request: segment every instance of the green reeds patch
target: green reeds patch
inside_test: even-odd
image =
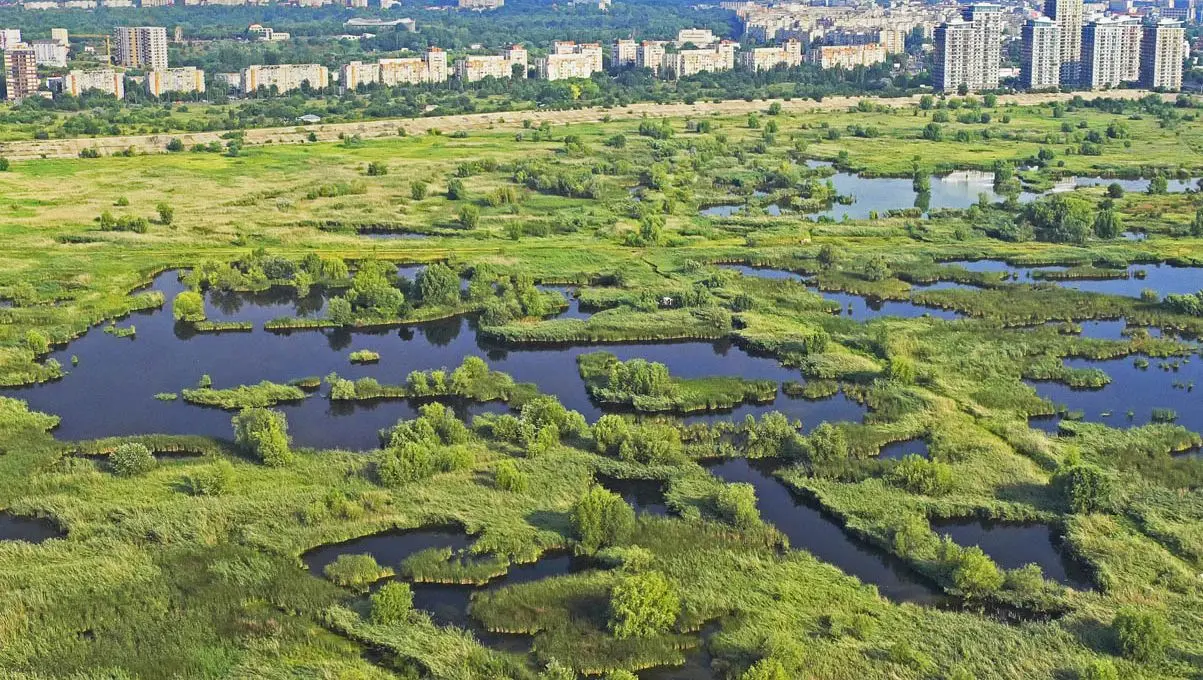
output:
[[[205,388],[185,389],[181,391],[181,395],[186,402],[198,405],[213,407],[229,410],[239,410],[247,408],[266,407],[281,403],[300,401],[306,398],[306,392],[297,386],[283,385],[264,380],[254,385],[241,385],[234,388],[220,389]]]
[[[626,310],[610,310],[594,314],[588,320],[570,319],[557,319],[535,322],[512,323],[481,328],[481,334],[497,341],[516,343],[636,342],[641,341],[688,340],[710,340],[726,336],[731,330],[730,313],[720,309],[701,308],[653,312],[638,312]]]
[[[192,323],[192,328],[196,331],[202,333],[246,332],[253,332],[253,324],[248,321],[215,321],[203,320]]]
[[[767,380],[753,380],[737,377],[712,377],[693,379],[672,378],[662,364],[653,364],[640,360],[621,362],[612,354],[605,352],[595,352],[578,356],[578,369],[591,397],[604,403],[628,406],[642,412],[663,412],[684,413],[731,409],[743,403],[769,403],[776,399],[777,383]]]
[[[380,360],[380,354],[374,351],[365,349],[352,351],[349,355],[350,362],[354,364],[362,364],[375,363]]]

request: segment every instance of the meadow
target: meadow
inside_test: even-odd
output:
[[[118,156],[13,160],[0,181],[0,583],[0,667],[17,677],[628,678],[1192,678],[1203,663],[1203,463],[1194,375],[1203,283],[1203,124],[1196,101],[1154,98],[1005,104],[991,98],[931,99],[891,108],[869,100],[843,111],[792,111],[768,101],[743,113],[485,129]],[[74,398],[43,414],[21,402],[43,388],[67,389],[105,354],[140,356],[105,377],[124,409],[150,412],[156,401],[232,420],[228,436],[145,429],[80,441],[54,435],[84,415]],[[310,448],[288,438],[292,402],[398,414],[367,450]],[[235,355],[262,341],[305,342],[321,335],[336,373],[315,365],[247,368]],[[1109,360],[1135,366],[1148,393],[1123,395],[1128,417],[1079,409],[1072,390],[1126,390]],[[483,361],[420,363],[451,341],[430,330],[465,316]],[[170,356],[205,378],[169,388],[142,387]],[[535,359],[582,346],[578,371],[541,375]],[[701,366],[673,364],[674,343],[714,343],[716,357]],[[981,521],[980,547],[943,537],[943,528]],[[817,417],[837,398],[857,408],[854,420]],[[597,419],[564,408],[588,389]],[[1002,538],[1023,528],[1049,539],[1010,545]],[[722,417],[743,402],[758,404],[757,417]],[[458,407],[487,402],[497,407],[467,420]],[[765,360],[792,380],[750,374]],[[1040,396],[1051,385],[1066,386],[1067,404]],[[490,366],[502,362],[534,373],[511,378]],[[630,361],[648,347],[665,363]],[[770,411],[795,404],[801,423]],[[840,217],[873,201],[865,219]]]

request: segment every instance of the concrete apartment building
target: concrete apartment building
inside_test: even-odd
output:
[[[1124,82],[1136,82],[1140,79],[1141,57],[1141,45],[1144,33],[1142,22],[1135,16],[1120,17],[1122,46],[1121,59],[1121,77]]]
[[[965,7],[961,16],[936,28],[933,79],[936,88],[943,91],[956,91],[963,86],[972,91],[995,89],[999,86],[999,77],[1003,20],[1000,6],[989,4],[978,4]]]
[[[68,51],[67,46],[54,40],[35,40],[32,44],[36,59],[38,65],[57,67],[67,67]]]
[[[62,92],[75,96],[79,96],[88,91],[96,91],[114,96],[118,99],[124,99],[124,74],[113,69],[98,69],[96,70],[71,70],[61,81]]]
[[[638,58],[639,45],[636,41],[629,39],[617,39],[611,49],[611,61],[612,67],[617,68],[632,66],[636,65]]]
[[[458,0],[457,5],[458,9],[464,9],[476,11],[485,11],[498,9],[504,6],[504,0]]]
[[[68,29],[62,28],[51,28],[51,40],[57,42],[65,47],[69,46],[69,34]]]
[[[520,78],[525,78],[528,67],[528,52],[522,45],[511,45],[500,55],[476,56],[470,56],[457,60],[454,65],[454,71],[457,78],[465,82],[476,82],[486,77],[501,78],[512,78],[517,70]]]
[[[680,47],[690,43],[698,47],[708,46],[718,42],[718,39],[712,31],[708,29],[682,29],[678,31],[675,46]]]
[[[146,79],[147,88],[150,93],[157,97],[169,92],[205,92],[205,76],[204,71],[193,67],[179,67],[148,72]]]
[[[7,46],[3,53],[3,65],[4,73],[3,82],[5,99],[12,101],[20,100],[32,95],[38,90],[39,82],[37,71],[36,55],[32,47],[19,42]]]
[[[737,42],[724,40],[709,48],[682,50],[665,54],[664,63],[665,68],[671,69],[676,78],[684,77],[707,71],[724,71],[733,69],[735,65],[735,52],[739,46]]]
[[[823,33],[823,43],[832,46],[879,44],[883,46],[888,54],[905,52],[905,44],[907,32],[899,29],[891,28],[861,29],[848,29],[839,28]]]
[[[1055,21],[1059,27],[1061,71],[1060,80],[1062,84],[1074,84],[1078,82],[1081,74],[1083,54],[1083,0],[1045,0],[1044,14]]]
[[[0,51],[6,50],[23,42],[20,29],[0,29]]]
[[[1060,85],[1060,63],[1061,51],[1060,26],[1049,17],[1039,17],[1025,22],[1022,32],[1021,83],[1024,88],[1031,90],[1054,89]]]
[[[1083,28],[1081,63],[1078,84],[1091,90],[1118,87],[1121,83],[1131,81],[1131,51],[1133,47],[1131,40],[1131,19],[1104,16],[1093,19]]]
[[[569,41],[555,41],[552,52],[545,57],[536,59],[536,66],[540,78],[552,81],[571,78],[589,78],[593,73],[602,71],[603,63],[602,46],[598,43],[587,43],[579,44]]]
[[[817,46],[810,49],[807,54],[807,61],[824,69],[838,68],[851,69],[858,67],[865,67],[884,62],[887,57],[887,51],[883,45],[875,43],[851,45],[831,45]]]
[[[666,52],[665,43],[658,41],[643,41],[640,45],[636,57],[636,66],[640,68],[647,68],[657,74],[663,69]]]
[[[114,60],[116,64],[129,68],[152,70],[160,70],[168,68],[167,36],[165,27],[117,27],[114,31]]]
[[[315,89],[323,89],[329,86],[329,73],[327,67],[317,64],[280,64],[278,65],[252,65],[242,70],[240,79],[241,83],[240,88],[245,93],[253,93],[262,87],[268,89],[275,87],[280,94],[301,88],[302,84],[308,82],[309,86]]]
[[[401,84],[441,83],[448,80],[450,73],[446,52],[436,47],[429,47],[421,57],[382,59],[373,64],[354,61],[342,66],[340,77],[340,83],[343,90],[353,90],[361,85],[376,84],[391,87]]]
[[[744,50],[739,53],[739,62],[742,67],[754,71],[770,70],[778,66],[793,67],[801,65],[803,60],[802,42],[792,38],[777,46]]]
[[[1144,26],[1141,50],[1140,86],[1151,89],[1180,90],[1182,86],[1183,63],[1187,55],[1184,46],[1185,30],[1181,22],[1170,19],[1163,19],[1155,24]]]

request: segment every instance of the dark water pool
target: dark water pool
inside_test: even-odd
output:
[[[1081,590],[1093,589],[1093,581],[1087,569],[1062,551],[1061,539],[1049,525],[1037,523],[997,522],[976,519],[932,521],[933,528],[937,533],[949,535],[954,541],[963,546],[978,546],[1002,568],[1015,569],[1031,563],[1039,565],[1047,579]]]
[[[727,483],[739,482],[751,484],[755,489],[761,517],[788,536],[791,549],[808,551],[817,558],[835,566],[866,583],[875,585],[881,594],[891,600],[931,604],[939,604],[944,598],[940,589],[918,575],[901,560],[851,535],[833,518],[806,503],[773,475],[768,464],[755,462],[740,458],[722,461],[707,466],[710,472]]]
[[[909,455],[919,455],[925,458],[930,457],[928,443],[926,439],[918,438],[900,441],[891,442],[883,446],[878,453],[878,457],[882,459],[901,459]]]
[[[1028,267],[1012,265],[1002,260],[980,260],[972,261],[962,260],[941,263],[950,266],[956,266],[976,272],[1006,273],[1025,283],[1045,283],[1083,291],[1138,298],[1143,290],[1150,289],[1163,296],[1170,294],[1190,294],[1203,289],[1203,268],[1193,267],[1176,267],[1166,264],[1151,264],[1131,265],[1121,270],[1127,278],[1087,279],[1049,279],[1040,277],[1039,272],[1059,272],[1068,268],[1061,266]]]
[[[664,498],[664,483],[658,480],[621,478],[599,474],[595,476],[597,483],[610,491],[619,495],[638,512],[659,516],[666,516],[670,513]]]
[[[37,544],[53,538],[66,536],[53,522],[47,519],[35,517],[16,515],[6,512],[0,511],[0,540],[21,541]]]

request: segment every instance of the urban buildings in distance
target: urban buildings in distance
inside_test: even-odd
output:
[[[168,68],[167,37],[165,27],[117,27],[114,31],[114,62],[118,65],[128,68],[152,70],[164,69]]]

